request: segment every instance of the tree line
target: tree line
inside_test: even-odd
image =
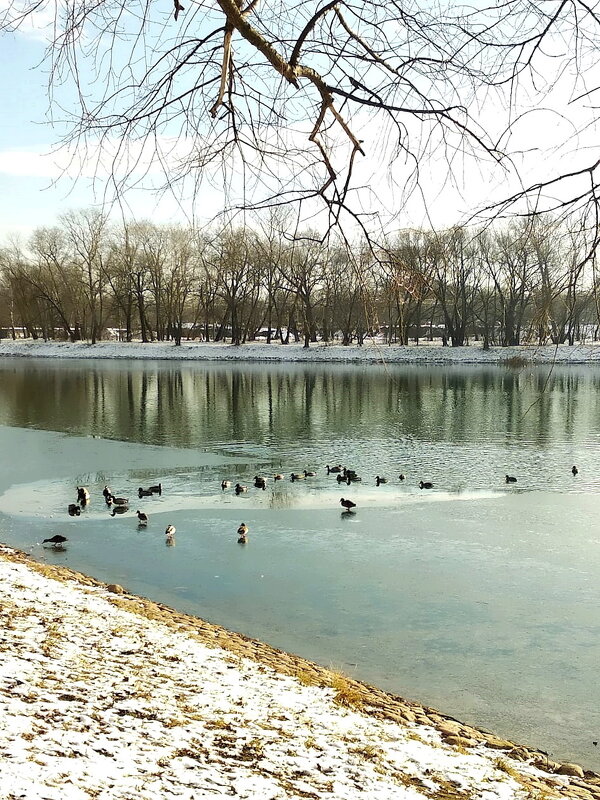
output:
[[[584,227],[542,218],[525,218],[480,229],[456,227],[440,231],[402,230],[379,248],[333,240],[326,245],[310,230],[291,234],[283,219],[271,215],[251,226],[205,231],[188,227],[141,222],[114,225],[100,211],[80,210],[61,216],[56,226],[37,229],[26,243],[14,242],[0,250],[0,324],[4,336],[17,336],[20,331],[33,338],[97,341],[116,336],[125,341],[172,341],[179,345],[186,338],[242,344],[260,337],[267,342],[303,341],[306,347],[319,340],[361,345],[368,336],[383,335],[388,343],[406,344],[421,338],[441,338],[443,343],[458,347],[477,339],[486,347],[536,343],[573,344],[577,339],[596,339],[600,328],[600,281]]]

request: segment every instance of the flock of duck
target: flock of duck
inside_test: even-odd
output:
[[[115,496],[111,490],[106,484],[102,493],[107,507],[111,509],[112,518],[118,514],[123,514],[129,511],[129,498]],[[90,494],[87,487],[77,486],[77,502],[68,504],[67,511],[70,516],[79,516],[90,502]],[[155,494],[162,495],[162,483],[145,488],[139,486],[137,498],[150,497]],[[42,540],[43,544],[47,543],[52,544],[55,548],[62,547],[68,538],[62,535],[58,534]],[[169,524],[165,531],[165,537],[167,544],[173,544],[176,531],[175,526]],[[137,509],[138,527],[142,528],[148,526],[149,518],[145,512]]]
[[[355,470],[339,465],[334,466],[326,465],[327,475],[335,475],[338,483],[345,483],[349,486],[354,483],[363,481]],[[299,481],[318,475],[313,471],[305,470],[299,473],[293,471],[288,478],[292,482]],[[255,475],[253,487],[258,489],[266,490],[268,479],[264,476]],[[357,504],[349,499],[342,497],[340,501],[341,506],[345,509],[345,513],[351,513]],[[237,495],[248,492],[248,486],[237,482],[234,487],[234,491]],[[433,482],[421,480],[418,485],[419,489],[426,490],[434,488]],[[387,478],[378,475],[374,477],[376,486],[389,483]],[[221,483],[222,492],[232,487],[232,481],[224,478]],[[517,477],[505,474],[505,483],[517,483]],[[285,474],[278,473],[272,476],[273,482],[285,480]],[[571,469],[573,476],[577,475],[579,471],[575,464]],[[406,480],[406,476],[401,472],[397,478],[402,482]]]
[[[103,490],[104,502],[111,510],[111,516],[126,513],[129,509],[129,498],[115,496],[106,484]],[[341,465],[331,466],[326,464],[327,475],[335,475],[338,483],[345,483],[349,486],[363,480],[354,470]],[[67,509],[69,516],[79,516],[90,501],[90,493],[86,487],[77,486],[77,502],[69,504]],[[138,487],[138,498],[150,497],[156,494],[162,496],[162,483],[145,488]],[[289,477],[291,482],[301,481],[318,475],[315,471],[304,470],[298,473],[292,472]],[[238,543],[247,544],[249,528],[243,521],[237,529]],[[43,543],[48,543],[58,548],[63,546],[68,539],[62,535],[58,534],[43,540]],[[352,500],[342,497],[340,503],[346,513],[354,513],[357,504]],[[266,490],[268,479],[264,476],[255,475],[253,485],[255,489]],[[175,526],[169,524],[165,531],[166,544],[173,544],[176,530]],[[149,520],[148,514],[137,509],[138,527],[147,527]],[[236,495],[248,492],[248,486],[237,483],[233,486]],[[418,485],[421,490],[433,489],[434,483],[421,480]],[[389,483],[387,478],[378,475],[374,477],[376,486]],[[221,490],[224,491],[232,487],[232,480],[224,479],[221,482]],[[517,477],[505,474],[505,483],[517,483]],[[285,480],[285,474],[277,473],[272,478],[274,482]],[[575,464],[571,469],[572,476],[576,476],[579,471]],[[402,482],[407,477],[401,472],[397,478]]]

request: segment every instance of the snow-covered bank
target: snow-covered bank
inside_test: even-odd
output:
[[[24,555],[3,546],[0,555],[0,609],[2,614],[0,676],[0,797],[57,800],[185,797],[192,798],[235,796],[242,798],[334,798],[474,800],[549,800],[557,797],[600,798],[600,777],[574,766],[547,762],[541,754],[466,727],[435,712],[339,676],[306,661],[142,599],[124,594],[62,568],[35,564]]]
[[[221,343],[183,342],[180,347],[171,343],[146,343],[100,342],[94,345],[84,342],[71,343],[24,340],[0,340],[0,357],[96,358],[113,359],[140,359],[226,361],[341,363],[376,364],[479,364],[502,365],[515,359],[522,359],[525,364],[600,364],[600,345],[527,346],[484,349],[479,345],[454,348],[424,342],[418,345],[403,346],[386,344],[382,341],[370,340],[363,346],[342,346],[338,344],[318,343],[305,348],[300,344],[250,343],[239,346]]]

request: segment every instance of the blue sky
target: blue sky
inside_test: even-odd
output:
[[[24,34],[9,34],[2,37],[0,49],[0,93],[2,113],[0,119],[0,238],[11,232],[29,233],[35,227],[54,223],[59,212],[89,204],[93,196],[84,184],[74,190],[73,182],[67,180],[58,186],[52,186],[53,179],[58,173],[52,166],[50,155],[61,131],[49,124],[46,66],[40,66],[44,53],[43,42]]]
[[[27,235],[36,227],[55,224],[60,214],[71,209],[80,209],[99,204],[105,187],[101,178],[93,182],[94,164],[90,161],[70,166],[68,175],[61,174],[60,164],[66,167],[65,152],[60,150],[61,127],[50,123],[47,83],[47,66],[43,61],[45,45],[28,30],[13,34],[3,34],[0,39],[0,244],[11,233]],[[508,188],[498,188],[498,173],[494,173],[489,163],[459,165],[457,172],[459,188],[440,182],[440,175],[444,175],[446,152],[441,152],[437,159],[420,165],[422,187],[428,192],[427,207],[433,224],[438,226],[454,224],[476,206],[499,198]],[[203,217],[202,210],[215,211],[222,205],[223,193],[218,189],[203,189],[199,201],[187,196],[181,206],[170,196],[161,197],[147,184],[146,189],[127,196],[124,214],[129,218],[150,218],[157,221],[184,221]],[[573,122],[574,114],[565,95],[564,103],[567,112],[562,120],[554,112],[538,110],[516,127],[510,142],[516,150],[525,152],[532,148],[539,150],[521,157],[521,166],[527,170],[535,163],[538,177],[549,177],[549,162],[539,158],[541,150],[558,142]],[[391,176],[386,175],[387,164],[380,154],[385,135],[365,115],[360,133],[368,157],[356,159],[356,172],[365,185],[371,185],[384,208],[393,209],[399,204],[403,186],[401,164],[395,187]],[[423,212],[423,205],[417,192],[411,206],[398,220],[398,225],[426,225],[428,217]],[[589,159],[578,140],[570,155],[562,154],[559,166],[564,169],[575,152]],[[499,116],[493,107],[485,110],[491,127]],[[64,88],[63,98],[68,104],[69,90]],[[596,139],[592,134],[591,143],[596,147]]]
[[[37,227],[55,224],[60,214],[69,210],[101,205],[106,184],[101,180],[92,181],[93,162],[72,165],[66,175],[60,167],[67,165],[66,154],[61,146],[61,137],[67,128],[50,118],[60,112],[56,108],[51,113],[48,92],[48,67],[44,60],[45,47],[41,39],[26,33],[4,34],[0,37],[0,98],[2,111],[0,117],[0,244],[13,234],[27,236]],[[181,218],[181,212],[173,198],[159,198],[156,192],[146,190],[130,198],[131,207],[124,210],[128,218],[134,217],[133,204],[137,218],[150,218],[168,221]],[[120,216],[120,209],[114,209],[113,216]],[[69,91],[64,89],[64,99],[68,100]]]
[[[0,93],[2,112],[0,119],[0,244],[11,233],[27,235],[36,227],[55,224],[60,214],[71,209],[85,208],[101,202],[104,185],[102,180],[91,181],[94,170],[92,162],[81,164],[83,174],[75,180],[78,170],[72,166],[69,175],[62,175],[56,160],[66,166],[64,150],[60,151],[61,127],[51,124],[47,90],[48,66],[44,62],[45,43],[28,30],[12,34],[5,34],[0,37]],[[180,208],[171,196],[160,197],[150,189],[126,196],[125,216],[163,221],[202,218],[202,205],[214,212],[223,202],[222,192],[203,188],[199,203],[187,197]],[[387,209],[396,208],[403,191],[402,172],[396,184],[385,175],[380,148],[385,135],[372,124],[366,114],[362,122],[361,136],[365,138],[367,152],[376,158],[359,158],[356,163],[356,173],[364,184],[374,186],[378,202],[382,200]],[[445,187],[444,197],[437,197],[434,191],[431,207],[442,224],[454,224],[458,207],[468,208],[469,203]],[[470,181],[469,194],[476,187],[485,189],[486,171],[476,171],[474,179]],[[430,187],[434,185],[435,163],[429,169],[426,164],[421,167],[424,184]],[[62,96],[68,105],[69,93],[65,88]],[[305,142],[308,133],[301,134]]]

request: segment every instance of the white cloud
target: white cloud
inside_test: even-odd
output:
[[[47,43],[51,37],[57,14],[56,0],[52,0],[38,5],[22,0],[0,0],[0,20],[5,28],[32,39],[40,40]]]

